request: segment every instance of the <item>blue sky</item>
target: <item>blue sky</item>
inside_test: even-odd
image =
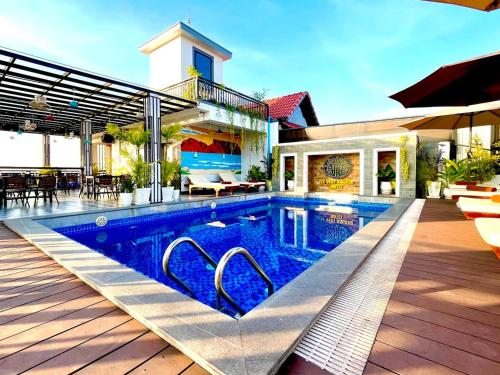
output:
[[[496,51],[500,37],[500,11],[487,13],[459,7],[416,0],[335,0],[283,1],[258,0],[250,1],[157,1],[149,0],[135,1],[101,0],[70,1],[48,0],[27,1],[0,0],[0,45],[137,83],[148,84],[148,59],[136,50],[139,45],[172,24],[189,16],[193,27],[233,52],[233,59],[224,64],[224,83],[229,87],[248,93],[265,88],[269,89],[269,97],[305,90],[310,91],[321,124],[404,115],[402,105],[386,97],[417,81],[441,65]]]

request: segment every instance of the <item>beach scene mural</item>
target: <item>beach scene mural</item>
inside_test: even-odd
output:
[[[183,131],[185,138],[181,145],[181,165],[183,174],[200,173],[212,174],[230,171],[234,173],[241,173],[241,151],[239,139],[225,132],[218,132],[214,129],[210,129],[194,127],[186,127]]]

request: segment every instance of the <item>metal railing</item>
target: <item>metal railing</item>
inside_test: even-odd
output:
[[[161,91],[166,94],[193,101],[200,101],[213,104],[225,108],[231,108],[238,112],[263,119],[267,119],[269,113],[268,104],[252,97],[241,93],[209,80],[204,79],[200,77],[193,77],[176,84],[169,86]]]
[[[213,259],[197,242],[192,239],[188,237],[180,237],[172,242],[167,248],[164,254],[162,262],[163,271],[169,276],[171,277],[185,289],[191,296],[195,296],[191,289],[170,270],[169,265],[170,258],[173,251],[176,247],[183,243],[188,243],[194,247],[207,261],[214,269],[217,267],[217,263]]]
[[[224,297],[234,309],[236,309],[240,315],[246,313],[226,291],[223,286],[223,275],[227,264],[233,256],[240,254],[244,256],[250,264],[253,267],[266,283],[268,288],[268,297],[274,293],[274,288],[271,280],[247,250],[241,247],[236,247],[231,249],[224,254],[216,268],[215,275],[215,285],[218,299],[217,303],[220,307],[219,300],[220,296]]]

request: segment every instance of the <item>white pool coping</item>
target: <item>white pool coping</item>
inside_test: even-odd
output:
[[[275,372],[344,284],[362,263],[411,203],[412,199],[399,199],[390,208],[353,235],[346,241],[238,320],[232,318],[180,293],[50,229],[33,218],[5,220],[4,224],[34,245],[133,317],[213,374],[267,374]],[[149,213],[208,206],[214,201],[218,204],[258,199],[276,194],[265,193],[180,203],[152,207],[115,209],[107,212],[108,219],[143,215]],[[44,221],[64,221],[65,225],[74,225],[102,214],[101,210],[88,213],[54,215]]]

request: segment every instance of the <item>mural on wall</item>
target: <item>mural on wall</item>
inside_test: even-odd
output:
[[[360,166],[359,153],[351,153],[347,154],[319,155],[309,156],[308,164],[309,188],[309,192],[335,192],[342,193],[359,194],[360,190]]]
[[[201,128],[197,127],[185,128],[183,132],[186,136],[181,145],[181,165],[183,174],[200,173],[217,173],[230,171],[234,173],[241,173],[241,151],[239,138],[230,135],[224,132],[218,132],[212,129]]]

